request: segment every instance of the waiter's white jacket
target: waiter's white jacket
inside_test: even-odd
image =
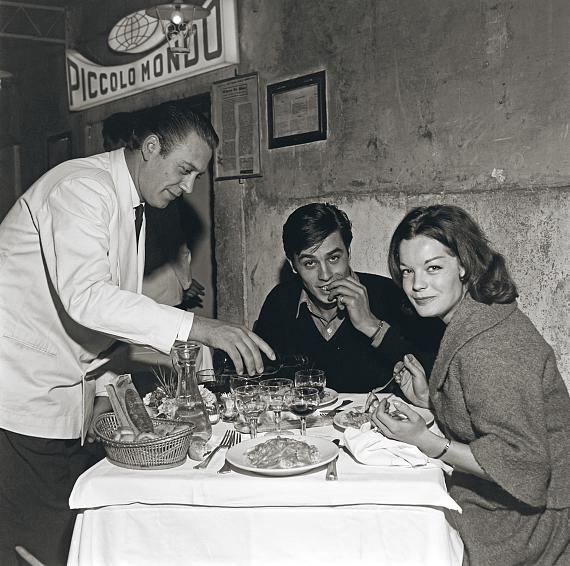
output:
[[[95,393],[104,391],[105,379],[91,371],[101,364],[101,356],[116,340],[149,345],[167,354],[176,338],[187,337],[192,325],[193,315],[182,310],[159,304],[140,294],[144,262],[144,224],[141,233],[137,255],[133,208],[140,203],[121,150],[69,161],[46,173],[17,201],[0,226],[0,427],[20,434],[48,438],[77,438],[84,433],[91,416]]]

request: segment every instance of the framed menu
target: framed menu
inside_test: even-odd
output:
[[[215,82],[212,86],[212,119],[214,127],[220,139],[214,161],[214,172],[215,180],[252,177],[261,176],[259,121],[259,114],[258,77],[257,72]]]
[[[327,139],[326,90],[326,75],[324,70],[319,72],[268,85],[267,89],[268,127],[268,140],[270,149],[312,142]]]

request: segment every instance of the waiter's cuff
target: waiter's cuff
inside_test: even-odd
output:
[[[176,339],[180,341],[187,341],[192,328],[193,323],[194,313],[186,311],[182,311],[184,315],[181,322]]]

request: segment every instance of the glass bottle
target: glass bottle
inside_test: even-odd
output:
[[[263,373],[253,377],[281,377],[292,378],[296,370],[302,369],[310,366],[310,360],[307,355],[298,353],[283,353],[275,352],[276,360],[271,360],[261,351],[262,360],[264,367]],[[234,365],[231,359],[224,351],[215,349],[213,351],[213,363],[215,375],[231,375],[236,373]]]
[[[176,342],[171,351],[172,361],[177,373],[176,418],[178,420],[191,422],[195,424],[194,435],[208,441],[212,435],[212,427],[197,384],[196,371],[196,358],[200,348],[200,344],[193,342]]]

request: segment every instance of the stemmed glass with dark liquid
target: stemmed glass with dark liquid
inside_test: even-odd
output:
[[[301,435],[306,436],[306,417],[315,411],[319,405],[320,401],[319,391],[313,387],[306,387],[302,386],[292,388],[287,394],[285,400],[288,410],[294,414],[300,417],[301,423]]]
[[[320,399],[322,401],[325,395],[326,377],[324,370],[318,369],[303,369],[295,372],[295,387],[301,387],[301,386],[314,388],[318,390]]]

